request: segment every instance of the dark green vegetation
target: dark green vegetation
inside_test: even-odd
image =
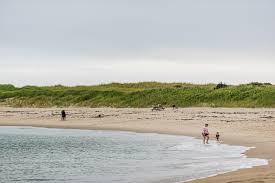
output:
[[[12,85],[0,85],[0,104],[16,107],[50,107],[54,106],[63,107],[71,106],[92,107],[151,107],[154,105],[161,104],[168,107],[175,105],[179,107],[264,107],[275,107],[275,86],[268,83],[253,83],[237,86],[221,84],[215,85],[216,84],[199,85],[183,83],[168,83],[146,82],[134,83],[125,84],[113,83],[104,85],[88,86],[82,86],[68,87],[59,85],[55,86],[40,87],[34,86],[27,86],[20,88],[15,87]]]

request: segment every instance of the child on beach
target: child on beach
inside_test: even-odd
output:
[[[204,145],[205,143],[208,144],[209,138],[208,124],[205,124],[205,127],[204,127],[202,132],[203,140]]]
[[[220,142],[220,136],[219,132],[216,132],[216,138],[217,142]]]

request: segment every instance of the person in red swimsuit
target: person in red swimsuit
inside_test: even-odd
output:
[[[204,127],[202,132],[203,140],[204,145],[205,143],[208,144],[209,138],[208,124],[205,124],[205,127]]]

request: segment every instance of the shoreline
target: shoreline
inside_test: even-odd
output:
[[[245,153],[248,157],[259,158],[269,160],[268,165],[233,171],[205,178],[193,180],[187,182],[198,183],[223,182],[230,183],[237,182],[244,183],[248,182],[263,183],[270,183],[275,181],[274,155],[275,149],[275,118],[275,109],[247,109],[241,108],[234,109],[230,108],[187,108],[174,110],[170,109],[158,112],[151,112],[150,109],[123,109],[101,108],[96,109],[82,108],[68,108],[68,121],[60,121],[58,116],[59,108],[14,108],[0,107],[0,126],[27,126],[53,128],[65,128],[78,129],[99,130],[128,131],[146,133],[153,133],[190,136],[200,139],[200,133],[202,126],[205,122],[210,123],[209,130],[214,134],[216,129],[222,129],[222,139],[225,144],[234,145],[238,145],[255,148],[249,150]],[[104,118],[96,118],[96,113],[104,113]],[[193,120],[190,120],[192,115],[197,117]],[[233,122],[227,122],[232,118]],[[243,120],[246,115],[247,121]],[[213,118],[213,114],[218,117]]]
[[[0,125],[0,127],[14,127],[19,128],[23,127],[38,128],[58,129],[62,129],[64,130],[68,129],[83,130],[99,131],[120,132],[138,133],[141,134],[155,134],[176,136],[191,137],[195,139],[199,140],[201,139],[192,136],[180,135],[164,133],[159,133],[145,132],[141,132],[121,130],[112,130],[106,129],[102,130],[96,129],[87,129],[81,128],[83,129],[75,128],[63,128],[49,127],[45,127],[39,126],[41,127],[29,126],[6,126]],[[269,164],[269,160],[264,159],[262,159],[267,161],[267,165],[258,165],[246,168],[241,168],[233,170],[223,172],[219,173],[215,173],[215,174],[204,177],[191,179],[189,180],[183,181],[182,183],[186,183],[190,182],[191,183],[194,181],[196,181],[206,179],[224,174],[233,172],[245,169],[248,169],[261,166],[266,166]],[[246,153],[240,153],[245,155],[245,158],[253,158],[255,157],[250,157],[246,156],[247,151],[248,151],[255,148],[256,147],[239,146],[241,147],[245,147],[249,149],[244,152]],[[182,181],[178,182],[176,183],[181,183],[181,182]],[[230,144],[226,144],[224,145],[228,145]],[[216,140],[211,140],[214,141]],[[233,143],[232,145],[234,146]]]

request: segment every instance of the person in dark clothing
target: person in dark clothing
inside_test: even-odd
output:
[[[216,138],[217,142],[220,142],[220,136],[219,132],[216,132]]]
[[[64,121],[66,120],[66,114],[65,110],[62,110],[61,113],[61,120]]]

